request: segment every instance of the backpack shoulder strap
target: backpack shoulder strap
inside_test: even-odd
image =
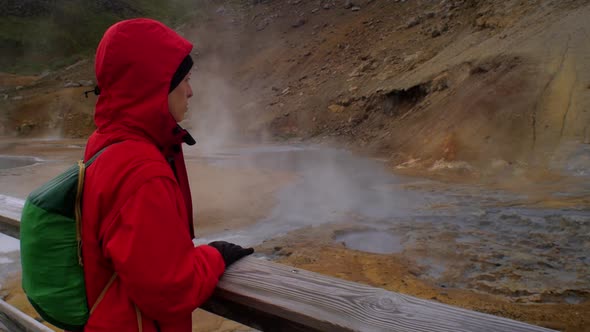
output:
[[[78,161],[78,170],[79,168],[77,189],[75,201],[75,210],[76,232],[76,236],[78,247],[78,262],[81,267],[83,264],[81,249],[82,244],[81,233],[81,222],[82,218],[81,203],[84,186],[86,168],[90,166],[110,145],[102,149],[97,153],[89,160],[85,164],[82,159]]]
[[[106,293],[116,278],[118,273],[114,272],[110,279],[101,292],[99,296],[95,302],[90,310],[90,314],[92,314],[95,310],[104,297]]]
[[[85,163],[85,166],[88,167],[102,154],[105,150],[111,146],[112,145],[110,145],[103,148],[99,151],[93,156]],[[115,143],[113,144],[118,144],[116,143]]]
[[[79,169],[79,175],[75,209],[76,213],[76,221],[78,232],[77,232],[79,248],[78,252],[80,265],[82,266],[81,247],[81,238],[80,234],[81,226],[81,198],[83,191],[85,174],[85,170],[111,145],[103,148],[93,156],[85,163],[81,159],[78,163]],[[115,280],[117,276],[117,272],[114,272],[90,310],[90,314],[92,314],[103,299],[108,290]],[[138,323],[139,332],[143,332],[141,313],[137,305],[134,305]]]

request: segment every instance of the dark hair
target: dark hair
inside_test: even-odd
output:
[[[189,53],[183,60],[174,74],[172,78],[170,86],[169,93],[173,91],[181,82],[184,78],[189,72],[193,65],[193,61]]]

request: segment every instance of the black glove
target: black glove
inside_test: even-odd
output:
[[[242,248],[241,246],[231,243],[223,241],[215,241],[208,244],[218,250],[223,258],[224,262],[225,262],[226,268],[238,260],[244,257],[253,253],[255,249],[251,248]]]

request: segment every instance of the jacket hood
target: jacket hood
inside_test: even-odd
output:
[[[95,122],[97,129],[88,142],[93,147],[87,151],[87,156],[92,155],[105,146],[124,139],[148,139],[162,149],[177,143],[182,134],[168,108],[168,94],[172,78],[183,59],[189,54],[193,47],[191,43],[163,24],[152,19],[138,18],[119,22],[110,27],[105,33],[97,49],[95,63],[96,76],[100,92],[95,111]]]

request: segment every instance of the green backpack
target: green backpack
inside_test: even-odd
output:
[[[85,164],[81,161],[34,191],[27,198],[22,212],[20,230],[20,242],[22,273],[22,286],[30,302],[43,319],[56,326],[68,330],[81,330],[89,318],[90,312],[87,302],[81,252],[81,203],[85,171],[104,150],[104,148]],[[102,297],[114,279],[114,275],[103,291]]]

